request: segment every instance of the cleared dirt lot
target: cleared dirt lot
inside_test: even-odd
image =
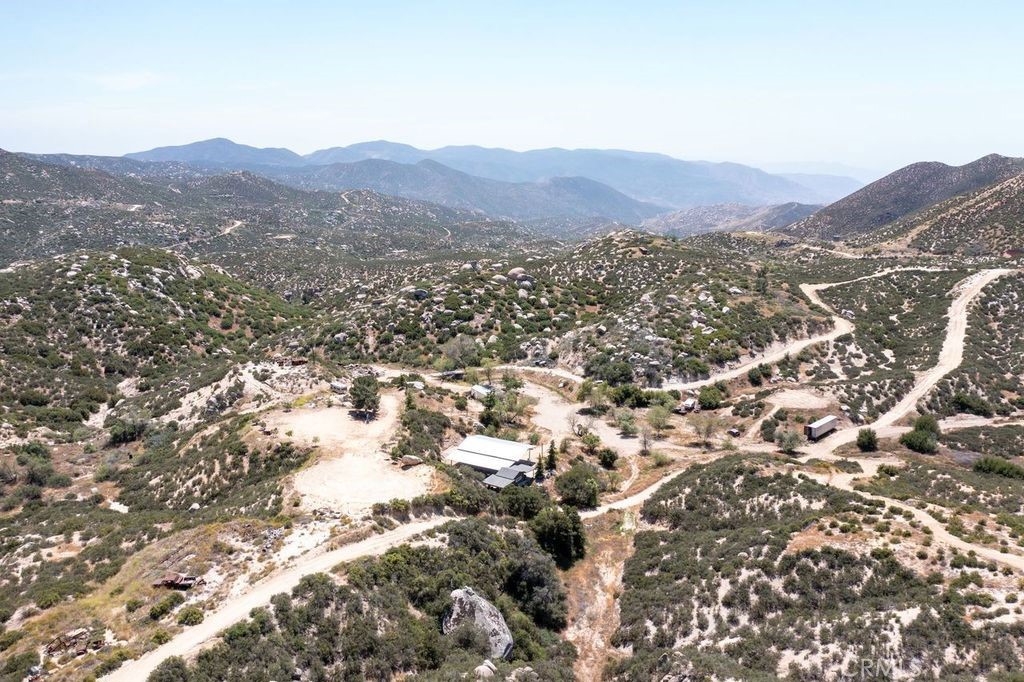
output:
[[[364,514],[376,503],[389,501],[395,498],[407,499],[429,492],[433,484],[434,469],[424,465],[404,471],[392,462],[384,448],[398,428],[399,398],[392,394],[381,394],[381,409],[376,419],[366,422],[352,416],[346,407],[297,408],[290,412],[276,411],[265,416],[268,427],[278,429],[279,437],[318,448],[318,458],[314,464],[296,473],[291,482],[293,491],[301,496],[301,507],[307,510],[326,508],[355,518]]]
[[[807,390],[802,390],[791,389],[781,391],[772,395],[767,398],[768,402],[781,408],[800,409],[821,409],[829,406],[830,400],[813,391]]]

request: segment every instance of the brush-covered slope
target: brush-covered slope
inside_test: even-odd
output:
[[[801,337],[828,327],[829,321],[814,313],[781,282],[774,282],[767,272],[739,258],[697,249],[677,240],[626,231],[594,239],[574,247],[534,257],[477,260],[431,276],[394,293],[353,306],[326,325],[321,340],[326,350],[342,360],[376,359],[416,366],[474,364],[484,358],[554,362],[611,381],[637,380],[655,383],[669,377],[706,375],[711,365],[724,363],[785,338]]]
[[[773,206],[749,206],[738,204],[722,204],[690,208],[655,217],[644,222],[642,227],[654,232],[676,236],[685,236],[720,231],[747,231],[760,232],[784,227],[800,220],[814,213],[821,206],[796,203],[787,203]]]
[[[161,387],[173,377],[187,381],[219,358],[243,359],[263,341],[297,318],[299,312],[271,294],[244,285],[212,267],[200,265],[166,251],[150,249],[122,249],[112,252],[89,252],[70,254],[23,265],[0,273],[0,406],[0,423],[19,432],[40,426],[69,431],[117,400],[127,384],[133,393]]]
[[[853,662],[867,661],[888,680],[1012,679],[1024,649],[1024,634],[1010,613],[1016,599],[1017,577],[971,555],[950,553],[934,542],[908,512],[818,483],[787,461],[740,454],[692,467],[657,491],[640,512],[649,526],[635,535],[633,553],[626,561],[620,605],[621,621],[611,643],[632,651],[605,670],[605,680],[826,680],[852,677]],[[878,472],[875,493],[890,494],[897,485],[905,497],[939,503],[947,495],[949,516],[956,515],[965,500],[993,500],[992,479],[1019,494],[1020,482],[996,476],[987,479],[929,457],[926,475],[921,464]],[[931,489],[913,484],[927,475],[936,485]],[[1015,510],[1019,505],[1010,493],[1005,507]]]
[[[527,232],[511,223],[488,219],[473,213],[426,203],[385,196],[371,191],[305,192],[248,172],[179,178],[117,176],[91,169],[47,164],[23,156],[0,153],[3,173],[0,177],[0,266],[22,259],[44,257],[83,248],[112,248],[128,245],[172,247],[190,254],[215,256],[246,250],[276,251],[282,244],[300,243],[307,249],[326,249],[361,257],[384,257],[403,250],[427,252],[499,245],[529,237]]]
[[[935,162],[916,163],[899,170],[830,205],[804,220],[786,228],[785,232],[802,237],[816,239],[849,239],[876,229],[951,198],[975,191],[1010,178],[1024,171],[1024,159],[1012,158],[993,154],[962,166],[952,166]]]
[[[895,244],[930,253],[968,255],[1019,255],[1024,252],[1024,172],[972,193],[951,199],[865,235],[860,241],[865,244]]]

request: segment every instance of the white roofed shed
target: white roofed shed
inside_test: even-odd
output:
[[[445,455],[445,460],[453,464],[463,464],[482,472],[493,474],[505,468],[524,462],[529,462],[533,461],[532,452],[535,447],[528,444],[480,435],[470,435],[459,445],[449,450]]]

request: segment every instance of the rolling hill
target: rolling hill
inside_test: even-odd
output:
[[[821,206],[791,202],[784,204],[758,207],[738,204],[723,204],[685,209],[653,218],[643,222],[644,229],[655,232],[675,236],[685,236],[720,231],[750,231],[759,232],[785,227],[814,213]]]
[[[126,154],[127,158],[143,161],[155,161],[160,162],[177,161],[189,163],[211,163],[227,165],[246,164],[279,165],[291,166],[305,164],[304,159],[293,151],[280,148],[258,148],[233,142],[223,137],[183,145],[160,147],[141,152]]]
[[[485,218],[475,213],[358,190],[343,192],[310,192],[283,185],[245,171],[180,179],[156,176],[140,177],[119,176],[86,168],[46,164],[34,159],[4,152],[0,154],[0,250],[0,266],[22,259],[45,257],[78,249],[113,248],[132,245],[169,247],[191,255],[221,257],[245,251],[251,258],[238,261],[241,266],[264,259],[256,257],[260,251],[281,254],[294,246],[302,248],[291,255],[310,261],[312,250],[362,258],[384,257],[399,251],[414,250],[426,254],[501,245],[532,239],[532,233],[513,223]],[[288,264],[279,262],[271,273]]]
[[[286,171],[279,169],[269,171],[277,180],[306,189],[334,191],[345,189],[366,188],[386,194],[427,201],[462,209],[481,211],[491,216],[525,220],[559,217],[599,217],[633,224],[664,211],[661,207],[637,201],[601,183],[581,177],[558,177],[538,182],[507,182],[473,176],[429,160],[408,164],[369,158],[362,161],[300,168]]]
[[[951,166],[936,162],[916,163],[903,168],[826,207],[806,219],[783,229],[787,233],[806,238],[819,239],[846,239],[867,233],[948,199],[978,190],[1016,175],[1024,171],[1024,159],[1013,158],[992,154],[962,166]]]
[[[582,177],[557,177],[534,182],[509,182],[470,175],[430,160],[407,163],[377,159],[322,165],[302,165],[272,162],[273,155],[242,150],[218,155],[221,144],[213,147],[187,145],[181,148],[163,148],[151,157],[165,160],[143,160],[150,152],[125,157],[80,156],[61,154],[28,156],[39,161],[73,167],[103,170],[112,174],[143,178],[171,177],[180,181],[244,170],[299,189],[333,192],[354,189],[367,189],[402,198],[427,201],[454,208],[480,212],[496,218],[548,221],[547,232],[561,233],[559,219],[599,219],[635,225],[668,209],[632,199],[604,184]]]

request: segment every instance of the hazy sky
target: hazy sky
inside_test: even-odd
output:
[[[663,152],[682,158],[750,162],[826,161],[884,171],[925,158],[959,164],[990,152],[1024,156],[1024,1],[852,1],[555,2],[260,2],[63,2],[35,0],[1,5],[3,46],[0,52],[0,147],[20,151],[113,154],[219,136],[258,146],[285,146],[300,152],[373,139],[387,139],[427,147],[467,143],[521,149],[544,147],[610,147]]]

